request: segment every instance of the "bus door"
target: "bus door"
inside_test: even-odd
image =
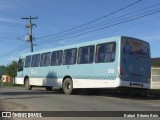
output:
[[[17,72],[18,70],[17,75],[17,76],[22,77],[23,77],[23,73],[24,63],[24,59],[19,59],[18,63],[18,67]]]
[[[18,66],[16,79],[15,83],[20,84],[24,84],[24,80],[23,82],[24,78],[23,76],[25,75],[23,75],[24,63],[25,59],[24,58],[20,58],[18,62]]]
[[[147,83],[149,79],[150,69],[149,49],[149,47],[148,43],[141,41],[134,40],[128,39],[123,39],[122,41],[121,64],[121,68],[123,71],[123,80],[128,81],[130,81],[130,86],[135,85],[140,87],[144,87],[142,86],[144,85],[139,83]]]

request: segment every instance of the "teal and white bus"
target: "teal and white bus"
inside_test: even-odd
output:
[[[52,86],[53,87],[63,88],[64,94],[71,94],[75,89],[96,88],[132,88],[149,89],[150,87],[151,60],[150,55],[150,50],[149,43],[135,38],[128,37],[122,36],[117,37],[109,38],[99,40],[86,42],[67,46],[60,47],[42,51],[34,52],[22,55],[19,60],[18,65],[18,70],[16,80],[16,84],[24,84],[28,90],[31,90],[33,86],[44,86],[48,90],[52,90]]]

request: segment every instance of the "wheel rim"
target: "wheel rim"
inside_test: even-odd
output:
[[[73,91],[73,84],[71,79],[69,78],[65,79],[65,81],[63,83],[63,89],[64,93],[70,95]]]
[[[70,90],[71,88],[71,84],[67,82],[65,85],[66,90]]]

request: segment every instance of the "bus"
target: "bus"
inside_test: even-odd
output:
[[[125,88],[130,89],[128,88],[139,89],[150,89],[151,63],[150,50],[149,43],[142,40],[130,37],[122,36],[107,38],[99,40],[92,41],[81,43],[65,46],[55,48],[47,50],[40,51],[24,54],[19,58],[18,65],[18,69],[16,79],[16,84],[23,84],[29,90],[31,90],[33,86],[42,86],[46,88],[46,90],[50,90],[54,87],[62,88],[65,94],[71,94],[76,89],[83,89],[92,88],[99,89],[114,88],[112,89],[121,88]]]

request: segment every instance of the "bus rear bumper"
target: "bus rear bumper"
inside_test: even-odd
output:
[[[137,82],[125,81],[121,81],[121,82],[120,86],[123,87],[137,88],[148,89],[150,89],[150,84],[148,83]]]

